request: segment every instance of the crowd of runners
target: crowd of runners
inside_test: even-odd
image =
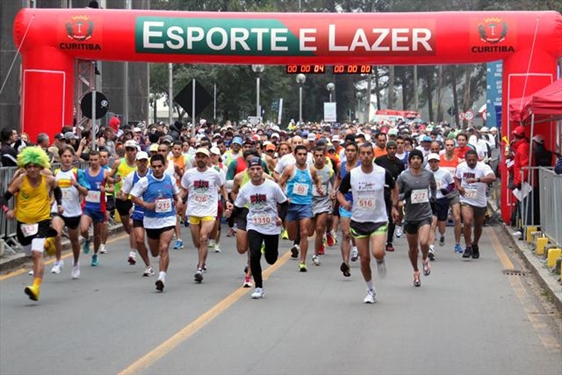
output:
[[[141,259],[144,277],[156,277],[155,287],[158,292],[165,291],[170,248],[178,250],[193,247],[198,253],[198,262],[192,278],[197,283],[203,283],[208,252],[233,251],[220,247],[221,226],[228,227],[227,236],[235,236],[237,251],[247,257],[242,286],[255,289],[250,298],[258,299],[264,296],[261,260],[262,254],[269,265],[278,260],[280,239],[292,240],[291,257],[298,259],[298,271],[307,272],[309,266],[321,266],[326,247],[340,246],[342,277],[351,277],[350,262],[358,262],[367,289],[364,303],[375,303],[376,296],[371,267],[371,255],[380,278],[386,274],[385,254],[394,251],[394,240],[405,235],[412,269],[411,283],[416,287],[421,286],[420,270],[426,277],[432,273],[431,262],[437,259],[436,245],[458,253],[461,259],[479,259],[479,242],[486,213],[488,187],[496,178],[490,163],[493,151],[500,145],[496,128],[456,130],[445,124],[398,123],[394,124],[291,124],[283,130],[276,125],[215,125],[202,120],[194,129],[183,125],[122,126],[113,118],[109,126],[101,129],[94,142],[87,131],[78,136],[68,127],[50,144],[25,145],[13,157],[19,169],[9,186],[0,198],[0,204],[8,218],[17,220],[17,240],[33,259],[33,284],[24,289],[31,300],[38,300],[44,272],[44,252],[57,258],[49,272],[60,275],[65,265],[61,257],[61,237],[66,230],[72,249],[71,278],[81,278],[80,257],[85,254],[91,267],[100,265],[100,254],[107,253],[108,219],[118,216],[129,238],[129,249],[122,261],[134,265]],[[193,244],[183,245],[181,227],[189,228]],[[75,163],[86,159],[88,167],[80,170]],[[446,235],[448,222],[452,223],[451,234]],[[55,169],[50,166],[55,162],[61,165]],[[13,198],[14,210],[7,203]]]

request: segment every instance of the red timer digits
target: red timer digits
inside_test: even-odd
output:
[[[325,66],[323,65],[287,65],[286,68],[286,73],[289,74],[324,74],[325,72]]]
[[[333,74],[371,74],[372,72],[372,66],[370,65],[336,65],[334,66],[333,67]]]

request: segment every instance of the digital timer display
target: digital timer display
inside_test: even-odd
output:
[[[372,66],[370,65],[336,65],[334,66],[333,67],[333,74],[371,74],[372,72]]]
[[[289,74],[324,74],[326,71],[326,66],[324,65],[287,65],[286,68],[286,73]]]

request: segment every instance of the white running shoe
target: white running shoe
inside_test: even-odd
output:
[[[402,236],[403,232],[402,226],[396,225],[395,230],[395,236],[396,238],[400,238]]]
[[[106,254],[107,252],[106,246],[105,244],[101,244],[99,249],[99,253],[102,254]]]
[[[387,270],[386,265],[384,257],[382,260],[376,260],[377,266],[377,271],[379,275],[380,278],[384,278],[386,276]]]
[[[221,252],[221,248],[219,243],[218,245],[217,242],[214,246],[214,251],[215,253],[219,253]]]
[[[259,299],[264,297],[264,292],[263,288],[256,288],[254,292],[251,294],[251,298],[254,299]]]
[[[364,299],[363,302],[368,304],[372,304],[376,302],[376,293],[374,289],[366,291],[368,292]]]
[[[252,284],[250,276],[245,275],[244,278],[243,286],[244,288],[248,288],[252,287]]]
[[[33,276],[34,276],[34,271],[32,270],[31,269],[28,273],[28,275]]]
[[[74,266],[71,272],[71,275],[72,279],[78,279],[80,276],[80,268],[79,264],[78,264]]]
[[[357,246],[356,248],[355,245],[352,249],[351,257],[351,261],[353,262],[357,261],[358,257],[359,257],[358,252]]]
[[[312,258],[313,264],[316,266],[320,266],[321,264],[321,262],[318,256],[317,255],[313,255]]]
[[[136,252],[134,251],[130,251],[129,255],[128,260],[129,265],[135,265],[136,263]]]
[[[152,266],[148,266],[145,270],[142,276],[145,277],[150,277],[155,275],[155,273]]]
[[[63,269],[64,265],[64,261],[62,260],[58,261],[55,261],[55,262],[51,270],[51,273],[56,274],[60,274],[62,269]]]
[[[216,243],[217,242],[213,239],[209,239],[208,244],[208,248],[211,249],[215,247]]]

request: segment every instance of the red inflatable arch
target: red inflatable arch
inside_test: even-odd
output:
[[[339,14],[313,13],[233,13],[89,9],[26,9],[20,11],[14,21],[14,39],[22,54],[21,127],[33,140],[39,131],[58,132],[63,124],[72,124],[74,89],[74,59],[125,61],[238,64],[347,64],[408,65],[476,63],[503,60],[503,108],[507,109],[509,99],[528,95],[556,80],[557,59],[562,55],[562,16],[556,12],[494,12],[383,13]],[[509,134],[512,127],[504,114],[502,126],[503,134]],[[501,205],[505,221],[509,218],[505,200]],[[537,128],[538,132],[548,135],[548,128]]]

